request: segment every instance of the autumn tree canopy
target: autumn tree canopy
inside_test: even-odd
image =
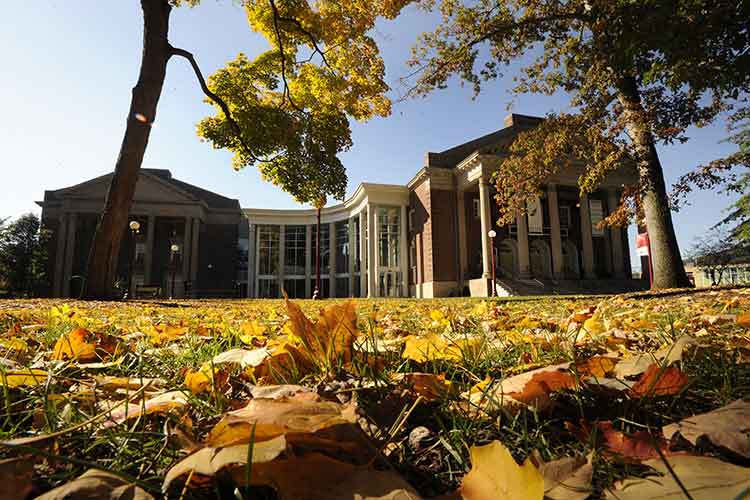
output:
[[[346,186],[346,171],[338,156],[352,145],[349,118],[362,120],[390,114],[391,103],[386,94],[388,87],[384,80],[385,66],[375,42],[369,33],[378,18],[394,19],[410,0],[288,2],[276,0],[251,0],[244,5],[251,28],[265,37],[270,47],[268,51],[251,58],[242,53],[209,78],[208,87],[224,98],[231,114],[239,125],[239,131],[233,128],[224,110],[217,104],[217,115],[201,120],[197,133],[218,148],[225,148],[234,152],[234,168],[257,166],[263,177],[291,194],[298,202],[313,204],[326,195],[342,200]]]
[[[629,161],[638,169],[639,184],[627,187],[621,208],[608,222],[622,222],[639,212],[649,232],[652,249],[655,288],[688,285],[673,227],[665,181],[656,146],[686,141],[689,126],[709,124],[748,90],[750,31],[750,6],[747,2],[695,0],[574,0],[563,2],[555,0],[462,1],[446,0],[439,4],[442,22],[435,31],[422,35],[411,62],[417,69],[418,79],[410,92],[420,95],[447,86],[453,76],[471,84],[478,94],[484,82],[503,77],[506,70],[514,75],[513,92],[552,94],[562,90],[570,96],[570,112],[550,115],[540,127],[521,135],[511,148],[511,155],[501,165],[502,175],[495,176],[502,224],[512,220],[516,210],[524,210],[526,199],[537,195],[546,176],[572,165],[570,160],[582,160],[587,167],[579,182],[582,193],[592,191],[608,173]],[[423,2],[433,8],[435,2]]]

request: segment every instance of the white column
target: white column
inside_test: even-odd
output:
[[[377,282],[377,265],[376,226],[376,220],[375,207],[368,204],[367,206],[368,226],[367,230],[368,238],[367,250],[368,270],[368,297],[378,297]]]
[[[625,261],[623,253],[622,234],[622,227],[610,227],[609,229],[611,241],[613,272],[615,278],[625,278]],[[616,189],[608,189],[608,210],[610,214],[619,206],[619,197]]]
[[[74,212],[68,215],[68,225],[66,233],[66,245],[64,270],[62,286],[63,292],[62,297],[70,297],[70,281],[72,274],[73,263],[75,256],[76,224],[77,220],[77,216]]]
[[[348,271],[348,297],[354,297],[354,277],[355,259],[355,243],[356,241],[354,227],[354,219],[350,218],[348,221]]]
[[[482,260],[483,268],[482,278],[487,279],[491,279],[491,251],[488,233],[492,227],[491,216],[489,190],[489,185],[486,179],[482,176],[479,180],[480,217],[481,221]]]
[[[312,276],[312,226],[308,224],[306,227],[305,252],[305,297],[309,299],[312,295],[312,280],[314,279]]]
[[[331,222],[329,225],[329,265],[330,263],[329,272],[329,297],[331,298],[336,297],[336,231],[335,222]]]
[[[552,252],[552,267],[553,277],[557,279],[563,278],[563,261],[561,241],[561,231],[559,214],[557,186],[553,184],[548,184],[548,207],[550,222],[551,252]]]
[[[279,241],[278,274],[277,272],[278,280],[278,284],[280,296],[284,297],[282,291],[284,287],[284,268],[285,246],[285,225],[281,224],[283,225],[279,225]]]
[[[593,247],[592,228],[591,223],[589,201],[588,196],[585,194],[580,197],[580,212],[582,239],[583,266],[584,268],[584,278],[589,279],[595,279],[595,273]]]
[[[465,196],[464,191],[458,186],[457,201],[457,217],[458,221],[457,228],[458,248],[459,254],[459,266],[458,273],[459,285],[463,286],[466,278],[465,273],[468,269],[466,223]]]
[[[527,217],[519,211],[516,214],[517,236],[518,257],[519,273],[519,278],[527,278],[531,276],[529,250],[529,245]]]
[[[408,260],[409,256],[408,243],[407,209],[406,205],[401,206],[400,235],[400,263],[399,261],[401,272],[401,296],[405,297],[409,296],[408,277],[408,273],[409,265]]]
[[[365,292],[367,287],[368,277],[368,250],[366,241],[367,237],[366,227],[367,221],[365,208],[359,212],[359,231],[360,239],[359,254],[360,262],[359,260],[360,280],[360,296],[365,296]]]
[[[256,262],[255,255],[257,253],[256,240],[256,226],[248,221],[248,260],[247,297],[249,298],[255,296],[254,290],[255,284],[255,277],[256,273],[255,262]],[[195,280],[193,280],[194,285],[195,287]],[[197,269],[196,265],[193,269]],[[195,230],[194,235],[195,237]]]
[[[64,213],[59,216],[58,228],[56,234],[57,241],[56,242],[55,265],[54,275],[53,292],[54,297],[63,297],[63,288],[62,284],[64,277],[65,252],[66,234],[67,229],[68,215]]]

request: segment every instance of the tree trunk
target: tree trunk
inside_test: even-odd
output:
[[[650,242],[653,278],[652,289],[684,287],[691,286],[684,267],[674,229],[670,211],[663,172],[655,145],[653,135],[645,115],[636,81],[634,77],[625,77],[618,84],[618,100],[623,107],[627,130],[634,145],[640,184],[641,201]]]
[[[141,0],[144,22],[142,61],[138,81],[132,91],[132,99],[126,123],[126,130],[110,185],[88,258],[85,294],[87,298],[111,298],[122,239],[125,233],[136,184],[151,130],[166,73],[166,66],[171,53],[168,38],[168,26],[171,7],[167,0]]]

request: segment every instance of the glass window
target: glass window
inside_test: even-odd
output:
[[[473,215],[475,219],[479,219],[480,217],[480,202],[479,198],[474,198],[472,201],[473,211]]]
[[[380,208],[377,213],[378,225],[378,229],[379,267],[397,268],[399,266],[400,252],[400,229],[399,225],[400,213],[400,208]]]
[[[305,288],[306,278],[298,278],[294,279],[284,279],[284,290],[290,298],[306,298],[306,293]]]
[[[570,210],[570,206],[564,205],[560,205],[558,208],[559,214],[560,226],[566,228],[570,226],[571,218]]]
[[[320,255],[320,269],[321,275],[328,274],[330,266],[330,234],[329,230],[330,228],[329,224],[321,224],[320,229],[321,238]],[[312,226],[312,242],[311,251],[313,252],[312,259],[312,273],[315,274],[315,262],[317,243],[317,226]]]
[[[349,277],[337,277],[335,281],[336,285],[336,297],[349,297]]]
[[[305,261],[306,239],[306,226],[302,225],[290,225],[285,227],[285,241],[284,274],[301,276],[305,276]]]
[[[412,238],[410,242],[410,262],[411,278],[411,282],[417,284],[417,268],[416,264],[417,260],[416,255],[416,238]]]
[[[258,275],[276,275],[278,272],[279,248],[279,226],[258,226],[258,246],[259,264]]]
[[[248,267],[249,245],[249,238],[238,238],[238,243],[237,280],[239,282],[246,282],[248,278]]]
[[[258,280],[258,297],[263,298],[277,298],[280,296],[278,286],[278,280],[276,279],[263,278]]]
[[[349,273],[349,257],[350,253],[349,234],[349,220],[344,220],[335,223],[336,239],[336,273],[340,274]],[[343,296],[348,296],[348,291]],[[337,297],[338,295],[338,287],[337,289]]]

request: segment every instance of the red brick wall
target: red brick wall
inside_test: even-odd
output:
[[[458,280],[457,265],[457,252],[458,246],[456,220],[455,192],[446,190],[431,190],[432,253],[433,261],[433,280],[438,281],[454,281]]]

